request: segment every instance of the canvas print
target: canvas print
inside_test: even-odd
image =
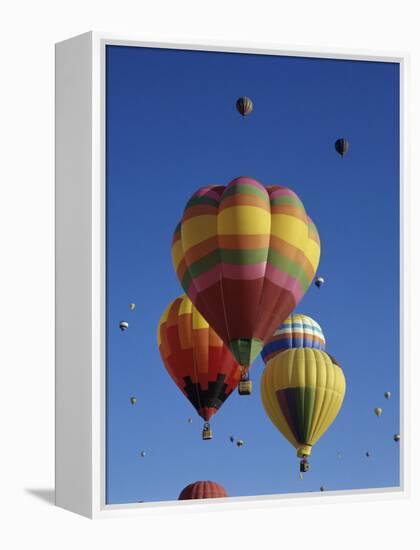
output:
[[[399,67],[398,63],[107,45],[106,56],[106,503],[114,504],[307,493],[329,493],[342,490],[395,488],[400,486],[399,217]]]

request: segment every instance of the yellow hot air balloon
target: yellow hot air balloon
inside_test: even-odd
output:
[[[261,397],[266,413],[277,428],[284,436],[297,450],[298,457],[302,458],[301,471],[305,471],[309,468],[306,459],[311,453],[312,447],[327,430],[336,417],[341,407],[345,395],[346,383],[342,369],[329,354],[321,350],[310,348],[292,348],[277,355],[268,362],[261,379]]]

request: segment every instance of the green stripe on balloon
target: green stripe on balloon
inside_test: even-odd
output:
[[[241,339],[233,340],[229,343],[229,347],[235,357],[240,365],[245,366],[250,366],[260,352],[263,346],[263,341],[257,338],[253,338],[251,339]]]
[[[249,194],[258,196],[269,204],[269,199],[268,195],[256,187],[251,185],[243,184],[237,184],[233,186],[226,189],[223,194],[223,199],[230,196],[240,194],[245,194],[249,195]]]
[[[281,410],[288,420],[289,424],[293,431],[297,441],[303,444],[309,440],[312,428],[316,389],[313,387],[292,387],[277,391],[277,396]]]
[[[218,208],[219,204],[219,201],[211,198],[207,196],[200,196],[202,197],[193,196],[188,202],[185,208],[186,211],[189,207],[192,207],[198,205],[202,205],[206,204],[211,205],[217,208]]]
[[[299,281],[301,285],[302,289],[307,289],[310,282],[305,272],[302,268],[300,264],[294,262],[288,258],[279,254],[276,250],[270,249],[268,256],[268,263],[269,263],[281,271],[286,273]]]
[[[270,203],[272,206],[279,205],[289,205],[294,206],[304,211],[305,211],[304,207],[300,200],[294,197],[288,195],[286,196],[277,197],[272,199],[271,199]]]
[[[221,258],[224,263],[238,265],[247,265],[258,264],[267,261],[267,259],[269,248],[261,248],[259,249],[249,249],[245,250],[241,249],[220,249]]]

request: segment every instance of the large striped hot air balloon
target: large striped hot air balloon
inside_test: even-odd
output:
[[[224,488],[224,487],[217,483],[213,481],[197,481],[186,486],[181,492],[177,500],[201,499],[216,498],[221,498],[229,496]]]
[[[296,194],[288,188],[275,185],[265,187],[255,179],[248,177],[239,177],[226,186],[210,186],[199,189],[187,203],[183,216],[175,231],[172,248],[173,264],[182,286],[196,307],[231,350],[243,368],[243,376],[262,348],[263,344],[296,307],[311,283],[318,265],[320,253],[320,242],[316,227],[308,216],[302,203]]]
[[[303,347],[325,350],[326,342],[322,329],[316,321],[307,315],[299,314],[291,314],[285,321],[274,333],[272,337],[265,343],[261,353],[263,360],[266,363],[276,355],[290,348],[305,348]]]
[[[183,295],[171,302],[164,312],[159,322],[157,338],[160,353],[165,366],[172,379],[192,404],[205,422],[203,433],[203,439],[211,439],[212,435],[209,421],[238,384],[241,376],[241,369],[231,353],[220,338],[193,305],[187,296]]]
[[[306,457],[310,456],[312,447],[327,430],[336,417],[341,407],[345,395],[346,383],[342,369],[329,354],[320,350],[308,348],[288,349],[277,355],[267,363],[261,379],[261,396],[265,411],[275,426],[297,450],[297,455],[306,461]]]

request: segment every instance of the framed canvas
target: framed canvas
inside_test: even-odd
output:
[[[360,52],[317,51],[241,44],[171,44],[147,42],[98,33],[87,33],[56,44],[56,505],[91,518],[171,509],[278,505],[282,502],[401,497],[408,494],[408,376],[406,323],[409,300],[404,251],[409,220],[406,138],[407,114],[407,56]]]

